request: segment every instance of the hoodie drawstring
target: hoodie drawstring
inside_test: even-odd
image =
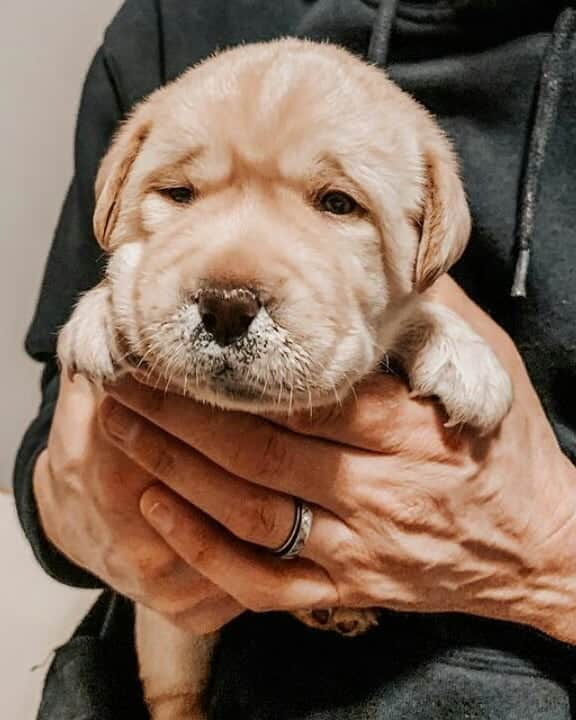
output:
[[[398,6],[399,0],[381,0],[373,27],[367,56],[368,60],[373,63],[378,67],[384,67],[386,63],[388,54],[391,36]]]
[[[570,2],[559,14],[543,57],[532,124],[525,159],[524,171],[521,182],[515,233],[515,262],[514,277],[511,293],[512,297],[527,297],[527,277],[533,245],[536,208],[543,165],[550,136],[553,129],[561,97],[562,87],[570,55],[570,44],[576,33],[576,10]],[[381,0],[373,28],[368,53],[368,60],[379,67],[384,67],[387,59],[392,31],[398,7],[398,0]]]
[[[526,283],[529,265],[532,251],[536,209],[542,168],[545,159],[548,142],[554,125],[561,97],[562,86],[570,55],[570,45],[576,30],[576,10],[572,7],[566,7],[558,16],[542,61],[537,97],[521,186],[515,235],[515,252],[516,256],[514,280],[511,291],[512,297],[527,297]]]

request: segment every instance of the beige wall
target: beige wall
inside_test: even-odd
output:
[[[31,0],[27,2],[3,3],[0,31],[0,239],[2,250],[0,265],[0,336],[3,342],[0,357],[0,487],[9,485],[14,454],[22,432],[33,415],[38,399],[38,369],[23,355],[22,342],[33,308],[40,281],[43,264],[72,169],[73,129],[83,76],[106,25],[121,4],[120,0]]]

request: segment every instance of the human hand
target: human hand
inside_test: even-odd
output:
[[[446,430],[442,410],[432,402],[412,399],[402,382],[389,375],[371,376],[343,406],[287,418],[261,418],[237,412],[224,412],[126,381],[108,390],[117,402],[107,401],[105,426],[120,448],[162,483],[145,490],[141,503],[142,512],[183,559],[242,605],[256,610],[378,606],[408,611],[458,611],[531,624],[558,638],[576,641],[576,471],[560,450],[512,341],[448,278],[434,288],[437,298],[465,317],[494,348],[514,381],[515,405],[496,435],[481,439],[468,430]],[[284,563],[265,550],[282,544],[293,521],[293,495],[313,505],[315,517],[310,538],[299,560]]]
[[[145,521],[139,510],[140,497],[156,480],[127,457],[110,442],[102,430],[97,416],[102,393],[78,375],[72,382],[64,372],[48,445],[37,461],[34,476],[34,490],[44,531],[52,544],[79,566],[87,569],[117,591],[167,616],[180,625],[195,632],[210,632],[240,613],[243,609],[222,591],[188,566]],[[207,605],[210,609],[209,615],[204,611]]]

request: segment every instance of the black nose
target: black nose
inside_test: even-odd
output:
[[[257,298],[253,292],[244,288],[206,288],[199,291],[197,298],[198,308],[203,325],[207,332],[211,334],[219,345],[226,346],[243,336],[248,330],[259,310],[260,306]]]

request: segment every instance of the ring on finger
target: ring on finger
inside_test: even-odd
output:
[[[271,551],[275,556],[285,560],[294,559],[299,556],[306,544],[310,535],[313,521],[313,513],[311,508],[299,498],[294,498],[294,507],[295,511],[293,524],[289,534],[285,541],[277,548]]]

